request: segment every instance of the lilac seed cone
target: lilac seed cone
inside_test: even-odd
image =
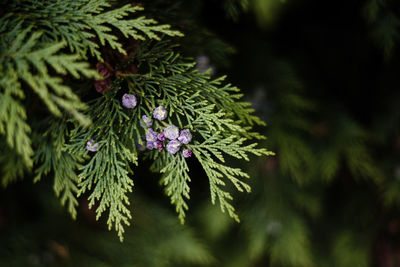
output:
[[[179,128],[177,126],[173,125],[170,125],[166,127],[163,132],[165,137],[171,140],[174,140],[178,138],[179,136]]]
[[[137,105],[137,101],[135,96],[131,94],[124,94],[122,98],[122,105],[125,107],[130,109],[135,107]]]
[[[155,108],[153,113],[153,117],[161,121],[165,119],[167,117],[168,113],[168,111],[162,106],[158,106],[160,107]]]
[[[146,148],[150,150],[153,150],[155,148],[154,143],[155,142],[147,142]]]
[[[150,150],[157,149],[161,151],[163,149],[163,145],[161,141],[149,141],[146,146],[148,150],[149,149]]]
[[[158,133],[154,131],[154,130],[150,128],[150,130],[149,128],[146,134],[146,141],[149,142],[153,142],[157,141],[157,135]]]
[[[151,127],[153,123],[152,119],[145,115],[143,115],[142,118],[142,120],[140,120],[140,124],[143,128],[147,127],[147,128]],[[144,121],[144,125],[143,123]]]
[[[186,144],[188,144],[192,139],[192,135],[189,130],[190,129],[185,129],[181,131],[179,136],[178,139],[181,143]]]
[[[181,143],[180,142],[176,140],[173,140],[171,141],[167,144],[166,149],[169,153],[174,154],[176,154],[179,150],[181,146]]]
[[[164,134],[165,133],[159,133],[157,136],[158,140],[162,141],[166,140],[166,138]]]
[[[156,148],[161,151],[163,148],[163,143],[161,141],[158,141],[154,142],[155,149]]]
[[[89,151],[94,152],[96,152],[98,149],[98,143],[96,142],[92,139],[90,139],[87,143],[86,149]]]
[[[192,151],[189,149],[184,149],[182,152],[183,157],[186,158],[193,156],[192,155]]]

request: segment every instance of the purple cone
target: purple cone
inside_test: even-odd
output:
[[[98,151],[98,143],[96,142],[92,139],[90,139],[87,143],[86,149],[89,151],[94,152]]]
[[[142,118],[142,120],[140,120],[140,124],[143,128],[147,127],[147,128],[151,127],[153,123],[152,119],[145,115],[143,115]],[[143,123],[144,121],[144,125]]]
[[[137,105],[137,101],[135,96],[131,94],[124,94],[122,98],[122,105],[125,107],[130,109],[135,107]]]
[[[146,134],[146,141],[149,142],[153,142],[157,141],[157,135],[158,133],[154,131],[154,130],[150,128],[150,130],[149,128]]]
[[[173,125],[170,125],[166,127],[163,132],[165,137],[171,140],[174,140],[178,138],[179,136],[179,128],[177,126]]]
[[[160,107],[155,108],[153,113],[153,117],[161,121],[165,119],[167,117],[168,113],[168,111],[162,106],[158,106]]]
[[[192,155],[192,151],[189,149],[184,149],[182,152],[183,157],[186,158],[193,156]]]
[[[165,133],[159,133],[157,137],[158,139],[158,140],[162,141],[166,140],[166,138],[164,134]]]
[[[163,148],[163,143],[160,141],[150,141],[148,142],[147,143],[147,149],[151,150],[155,149],[162,150]]]
[[[192,136],[189,130],[190,129],[185,129],[181,131],[179,136],[178,139],[181,143],[186,144],[187,144],[192,140]]]
[[[166,148],[169,153],[174,154],[179,151],[180,147],[181,147],[181,143],[180,142],[176,140],[174,140],[170,141],[167,145]]]
[[[158,141],[154,142],[155,149],[156,148],[161,151],[163,148],[163,143],[161,141]]]
[[[147,142],[146,148],[150,150],[152,150],[156,147],[154,146],[155,142]]]

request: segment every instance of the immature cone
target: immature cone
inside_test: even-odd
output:
[[[94,152],[96,152],[98,149],[98,143],[96,142],[92,139],[90,139],[87,143],[86,149],[89,151]]]
[[[150,130],[149,128],[146,134],[146,141],[149,142],[153,142],[157,141],[157,137],[158,133],[154,131],[154,130],[150,128]]]
[[[163,143],[161,141],[157,141],[155,142],[154,143],[154,147],[161,151],[163,148]]]
[[[185,129],[181,131],[179,136],[178,139],[181,143],[186,144],[187,144],[192,140],[192,136],[189,130],[190,129]]]
[[[105,62],[100,62],[96,64],[96,68],[98,73],[106,79],[107,78],[109,78],[114,70],[113,69],[110,65],[109,63]]]
[[[163,132],[165,137],[171,140],[174,140],[178,138],[179,136],[179,128],[174,125],[170,125],[166,127]]]
[[[140,124],[143,128],[146,127],[148,128],[152,126],[153,122],[152,119],[145,115],[143,115],[142,118],[142,120],[140,120]],[[143,123],[144,121],[144,125]]]
[[[106,92],[110,90],[110,85],[111,87],[112,81],[109,79],[105,79],[107,80],[99,80],[95,81],[94,85],[96,89],[97,92],[102,93]]]
[[[147,142],[146,148],[150,150],[153,150],[155,148],[154,143],[155,142]]]
[[[163,143],[160,141],[150,141],[146,143],[148,144],[147,145],[146,147],[150,150],[157,149],[161,151],[163,148]]]
[[[177,154],[175,153],[178,152],[181,146],[181,143],[180,142],[176,140],[173,140],[171,141],[167,144],[166,149],[169,153],[173,154]]]
[[[184,149],[182,152],[183,157],[186,158],[193,156],[192,155],[192,151],[189,149]]]
[[[167,115],[168,115],[168,111],[162,106],[160,106],[156,108],[155,109],[153,113],[153,117],[161,121],[165,119],[166,119]]]
[[[159,133],[157,136],[158,140],[162,141],[166,140],[166,138],[164,134],[165,133]]]
[[[131,94],[124,94],[122,98],[122,105],[125,107],[130,109],[135,107],[137,105],[137,101],[135,96]]]

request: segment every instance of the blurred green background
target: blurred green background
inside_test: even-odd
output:
[[[53,193],[51,178],[34,185],[29,177],[0,191],[0,266],[194,266],[359,267],[368,266],[391,267],[400,266],[400,53],[399,47],[400,1],[391,0],[357,0],[335,1],[299,0],[195,0],[189,1],[150,0],[141,2],[151,17],[186,32],[182,41],[182,53],[197,60],[200,71],[211,67],[214,76],[228,74],[228,81],[239,87],[269,127],[258,129],[268,137],[264,145],[277,153],[275,157],[253,159],[244,166],[251,174],[252,194],[236,194],[235,200],[242,223],[237,224],[210,203],[207,180],[194,159],[190,161],[192,169],[191,198],[187,223],[182,226],[158,183],[159,176],[148,171],[148,162],[143,162],[135,177],[136,186],[132,196],[133,223],[126,233],[124,242],[120,243],[115,233],[107,230],[103,221],[96,221],[94,213],[87,208],[87,202],[81,197],[78,219],[73,221]]]

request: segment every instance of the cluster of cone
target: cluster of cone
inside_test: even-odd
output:
[[[153,124],[153,120],[144,114],[139,124],[146,129],[146,148],[150,150],[156,149],[161,150],[166,149],[170,154],[175,154],[181,149],[183,145],[186,145],[190,143],[192,139],[192,135],[189,129],[180,130],[177,126],[173,125],[169,125],[163,129],[163,131],[159,133],[155,131],[151,128]],[[136,107],[137,103],[137,100],[135,96],[131,94],[124,94],[122,98],[122,105],[126,108],[130,109]],[[168,112],[163,106],[159,106],[153,110],[153,118],[162,121],[166,119],[168,115]],[[98,143],[91,139],[87,143],[86,149],[95,153],[98,149]],[[182,149],[182,155],[186,158],[191,157],[192,151],[188,148]]]

